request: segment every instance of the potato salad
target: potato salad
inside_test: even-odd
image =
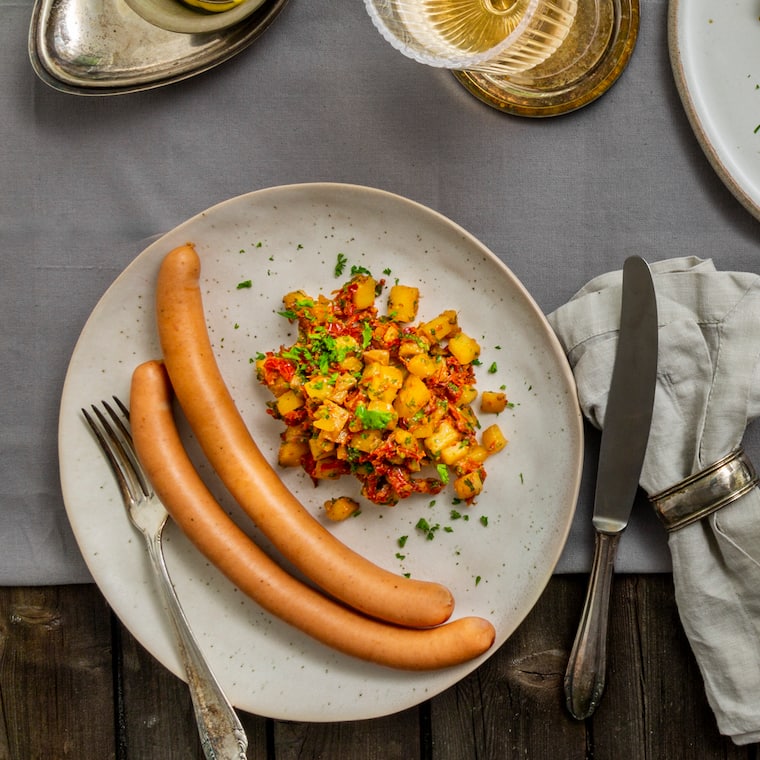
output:
[[[412,494],[438,494],[450,484],[456,498],[470,505],[481,491],[486,477],[485,461],[508,444],[497,423],[482,429],[473,405],[479,395],[475,385],[475,371],[481,346],[460,327],[456,310],[446,310],[426,321],[418,321],[419,289],[405,284],[387,285],[361,269],[330,296],[312,297],[301,289],[284,295],[282,316],[297,325],[298,337],[293,345],[257,355],[256,376],[273,394],[268,411],[284,423],[278,457],[281,467],[301,466],[315,483],[351,474],[361,482],[363,497],[376,504],[392,506]],[[356,512],[360,506],[350,498],[335,498],[324,504],[329,518],[339,520]],[[487,390],[481,397],[481,412],[499,413],[508,405],[504,392]],[[378,308],[378,300],[385,294],[384,314]]]

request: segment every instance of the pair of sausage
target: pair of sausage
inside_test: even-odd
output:
[[[326,645],[351,656],[395,668],[410,670],[427,670],[455,665],[480,655],[493,645],[494,632],[490,622],[477,617],[465,617],[428,629],[418,629],[391,625],[363,615],[329,598],[286,572],[255,543],[227,514],[215,499],[197,473],[182,444],[173,418],[171,386],[162,363],[150,361],[138,366],[133,375],[130,403],[130,418],[133,438],[138,455],[154,488],[172,517],[187,537],[234,585],[269,612]]]
[[[218,367],[208,335],[200,288],[200,259],[191,243],[172,250],[163,260],[157,281],[156,304],[158,329],[164,362],[143,364],[134,374],[131,403],[137,451],[172,517],[204,555],[234,583],[266,609],[324,643],[349,654],[396,667],[422,669],[442,667],[473,658],[491,647],[496,633],[489,621],[472,617],[444,624],[453,611],[453,596],[442,584],[406,578],[384,570],[347,547],[323,526],[292,495],[259,450],[236,407]],[[213,500],[186,456],[171,416],[172,389],[204,453],[236,501],[283,556],[337,602],[293,578],[262,552]]]

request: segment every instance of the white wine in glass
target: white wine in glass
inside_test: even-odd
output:
[[[630,56],[638,27],[638,0],[364,0],[368,13],[383,37],[402,53],[426,65],[467,73],[467,79],[491,90],[518,88],[518,97],[535,105],[550,92],[553,100],[561,90],[560,100],[579,86],[596,87],[600,71],[607,78],[610,65],[614,69],[612,81],[617,77]]]
[[[389,41],[401,50],[427,65],[500,73],[524,71],[544,61],[559,47],[570,31],[577,8],[577,0],[367,0],[369,11],[379,29]]]

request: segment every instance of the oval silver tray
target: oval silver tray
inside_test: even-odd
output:
[[[213,33],[185,34],[164,30],[143,19],[122,0],[36,0],[31,19],[28,46],[31,63],[40,79],[57,90],[80,95],[116,95],[163,86],[207,71],[241,52],[263,33],[280,13],[287,0],[268,0],[248,17],[231,27]]]

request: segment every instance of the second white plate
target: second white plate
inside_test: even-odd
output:
[[[669,41],[671,60],[676,83],[689,120],[699,142],[716,172],[731,191],[750,213],[760,219],[760,44],[760,15],[758,4],[752,0],[671,0],[669,11]]]

